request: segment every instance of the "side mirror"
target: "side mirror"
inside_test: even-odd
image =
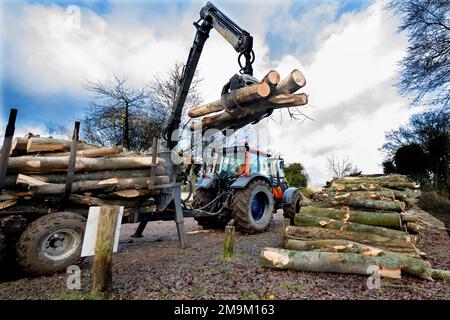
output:
[[[285,169],[285,165],[284,160],[280,160],[279,165],[280,169],[284,170]]]

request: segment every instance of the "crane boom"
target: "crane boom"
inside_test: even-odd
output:
[[[244,75],[253,76],[253,71],[252,64],[254,60],[253,43],[253,38],[248,32],[242,29],[209,1],[200,11],[200,19],[193,23],[197,30],[195,38],[192,46],[180,81],[180,85],[173,108],[166,133],[169,148],[172,149],[178,144],[178,131],[181,120],[182,111],[203,49],[205,43],[209,36],[211,29],[217,30],[233,47],[239,53],[238,62],[241,68],[240,73]],[[245,57],[245,66],[241,62],[241,57]],[[229,83],[225,87],[230,88]],[[177,136],[173,136],[175,132]]]

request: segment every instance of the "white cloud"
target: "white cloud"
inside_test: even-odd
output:
[[[260,77],[270,69],[276,68],[284,78],[295,67],[305,72],[308,84],[303,90],[309,94],[311,107],[308,112],[316,121],[290,122],[284,112],[282,126],[279,113],[276,122],[262,121],[261,127],[268,127],[275,143],[273,147],[284,154],[288,162],[301,161],[305,165],[313,183],[322,183],[329,177],[326,168],[326,157],[331,152],[347,154],[366,172],[380,171],[381,154],[377,150],[383,142],[384,132],[405,122],[411,112],[406,109],[407,101],[400,98],[391,85],[397,66],[406,49],[406,38],[396,33],[397,22],[384,13],[381,0],[360,13],[347,13],[334,23],[330,18],[336,14],[336,5],[317,6],[309,14],[298,19],[288,16],[289,2],[268,1],[263,5],[253,2],[243,4],[238,11],[231,2],[218,3],[220,7],[254,36],[256,54],[255,75]],[[146,83],[154,73],[163,72],[177,61],[185,62],[196,31],[192,24],[204,2],[193,2],[184,13],[174,7],[169,10],[170,16],[159,17],[145,12],[140,6],[128,6],[115,1],[108,16],[100,16],[86,9],[82,10],[81,29],[68,28],[66,11],[58,6],[25,5],[12,15],[4,16],[3,43],[11,49],[7,68],[15,87],[30,94],[55,94],[66,91],[74,95],[83,95],[82,83],[88,80],[108,80],[113,73],[126,75],[137,84]],[[216,99],[226,81],[238,70],[236,52],[217,33],[212,32],[199,65],[200,74],[205,78],[202,88],[206,100]],[[282,56],[278,61],[269,61],[269,47],[264,37],[272,26],[267,23],[273,15],[279,32],[287,33],[292,44],[305,32],[314,36],[315,49],[305,59],[301,42],[290,54]]]

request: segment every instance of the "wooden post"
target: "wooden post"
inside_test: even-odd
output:
[[[150,173],[150,177],[148,187],[149,191],[150,190],[154,189],[154,185],[155,185],[154,181],[155,175],[155,169],[157,165],[157,161],[158,145],[158,138],[156,137],[153,138],[152,149],[152,157]]]
[[[8,122],[6,127],[4,139],[3,144],[0,155],[0,193],[4,186],[6,178],[6,173],[8,165],[9,158],[11,150],[12,141],[15,129],[15,124],[17,113],[17,109],[11,109]]]
[[[65,188],[62,199],[61,204],[61,210],[63,207],[65,202],[69,197],[71,193],[74,179],[76,159],[78,146],[79,134],[80,122],[75,122],[73,132],[72,142],[71,147],[68,166],[67,173]]]
[[[114,238],[120,207],[116,206],[102,206],[100,211],[95,248],[95,252],[92,271],[92,294],[100,294],[108,297],[112,290],[112,265],[111,267],[114,242]]]
[[[230,258],[233,256],[234,252],[234,239],[235,227],[233,226],[227,225],[225,228],[224,247],[224,258]]]
[[[291,219],[289,218],[284,218],[283,223],[283,225],[282,234],[285,235],[287,227],[289,227],[291,223]]]

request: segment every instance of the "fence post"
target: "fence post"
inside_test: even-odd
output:
[[[0,194],[4,186],[9,158],[11,150],[12,140],[14,135],[15,127],[15,123],[18,109],[11,109],[8,122],[6,127],[4,139],[2,148],[0,154]]]
[[[225,226],[224,246],[224,258],[230,258],[233,256],[234,252],[234,239],[235,227],[230,225]]]
[[[116,206],[102,206],[100,210],[95,247],[95,252],[92,271],[92,294],[102,294],[104,297],[108,297],[112,291],[112,265],[111,267],[116,226],[118,222],[119,211],[120,207]]]

